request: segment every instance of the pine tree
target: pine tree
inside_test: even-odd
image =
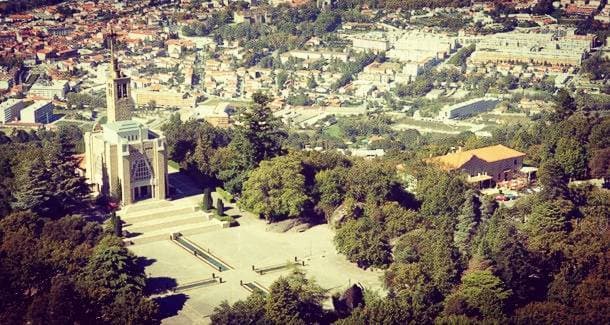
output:
[[[541,164],[538,174],[539,183],[542,185],[541,195],[548,200],[561,197],[566,197],[569,191],[568,188],[568,178],[560,164],[554,159],[549,159]]]
[[[224,214],[224,204],[221,198],[218,198],[217,201],[216,207],[217,213],[219,216],[223,216]]]
[[[59,216],[76,213],[85,209],[88,205],[90,190],[86,182],[85,178],[77,174],[78,163],[74,157],[74,146],[65,133],[60,133],[58,143],[49,162],[52,190],[60,208],[58,212]]]
[[[212,200],[211,191],[209,187],[206,187],[204,191],[203,202],[203,210],[207,212],[211,210],[212,208]]]
[[[14,208],[18,210],[30,210],[38,215],[42,217],[49,217],[56,212],[57,205],[53,195],[50,177],[50,173],[45,164],[44,160],[41,157],[33,162],[28,173],[26,182],[22,188],[17,193]]]
[[[117,178],[114,184],[113,193],[113,194],[116,198],[117,201],[120,202],[122,201],[122,186],[121,182],[119,178]]]
[[[281,128],[281,121],[273,116],[272,112],[268,105],[271,99],[267,96],[259,92],[252,95],[254,105],[243,112],[239,118],[241,125],[236,127],[235,133],[229,147],[235,154],[219,172],[219,178],[225,182],[225,188],[233,193],[241,192],[243,183],[247,177],[247,173],[258,165],[263,160],[267,160],[282,154],[281,140],[288,135]]]
[[[480,208],[481,204],[474,191],[470,190],[466,194],[466,200],[463,205],[457,221],[456,229],[454,233],[454,242],[462,254],[467,252],[470,242],[476,231],[480,220]]]
[[[114,225],[113,223],[114,228],[114,232],[115,236],[120,237],[122,237],[123,233],[123,229],[122,221],[120,217],[117,217],[113,212],[114,220]]]

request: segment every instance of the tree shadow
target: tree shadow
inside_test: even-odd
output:
[[[151,277],[146,279],[145,291],[149,295],[157,294],[161,294],[176,288],[177,286],[177,282],[174,278],[166,277]]]
[[[168,181],[171,186],[171,199],[177,199],[197,195],[203,193],[203,189],[194,182],[193,177],[189,175],[184,171],[168,174]]]
[[[415,210],[419,209],[420,203],[415,196],[411,193],[404,190],[399,184],[394,184],[390,190],[389,197],[390,200],[397,201],[403,208]]]
[[[229,215],[234,219],[238,219],[242,217],[242,216],[241,214],[237,214],[235,215]],[[231,210],[230,208],[229,210]]]
[[[135,232],[125,231],[126,235],[125,233],[125,238],[131,238],[136,237],[142,234],[141,232]]]
[[[157,261],[156,259],[152,259],[145,257],[139,256],[136,258],[136,262],[138,266],[144,268],[153,264]]]
[[[182,293],[178,294],[175,294],[167,296],[155,298],[154,301],[158,304],[159,308],[159,317],[162,319],[174,316],[176,316],[180,310],[184,307],[185,302],[189,299],[188,295]]]

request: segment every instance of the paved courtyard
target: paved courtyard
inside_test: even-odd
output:
[[[213,309],[226,299],[231,303],[247,297],[249,293],[240,283],[256,282],[266,289],[280,276],[288,274],[290,270],[285,268],[260,275],[252,270],[252,265],[258,268],[287,263],[296,257],[306,264],[300,268],[324,288],[334,292],[343,290],[353,283],[360,283],[366,288],[377,290],[381,288],[381,271],[366,271],[358,268],[336,252],[332,241],[334,233],[327,225],[320,225],[303,232],[278,233],[266,231],[267,223],[248,213],[243,213],[229,204],[227,214],[238,216],[239,227],[223,228],[218,220],[208,218],[204,212],[194,209],[201,200],[201,195],[195,195],[174,201],[144,202],[134,205],[121,212],[127,231],[133,231],[135,236],[126,240],[133,242],[129,249],[145,260],[146,270],[152,285],[160,287],[159,294],[166,288],[178,288],[175,293],[167,293],[157,298],[165,313],[164,324],[207,324]],[[186,239],[216,256],[230,266],[230,270],[219,272],[168,238],[172,232],[181,232]],[[216,282],[184,290],[179,289],[186,284],[212,278],[212,274],[222,278],[222,283]]]

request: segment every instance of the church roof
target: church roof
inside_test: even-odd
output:
[[[138,131],[143,126],[139,122],[131,120],[123,120],[125,121],[120,121],[110,122],[105,125],[108,128],[118,133],[128,132],[133,131]]]

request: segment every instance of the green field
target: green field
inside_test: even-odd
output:
[[[92,131],[94,124],[91,122],[85,121],[81,122],[71,121],[64,121],[60,120],[52,124],[58,127],[71,125],[72,126],[76,126],[80,128],[83,133]]]
[[[341,139],[343,135],[343,133],[339,126],[335,124],[329,127],[324,129],[324,132],[330,136],[339,139]]]

